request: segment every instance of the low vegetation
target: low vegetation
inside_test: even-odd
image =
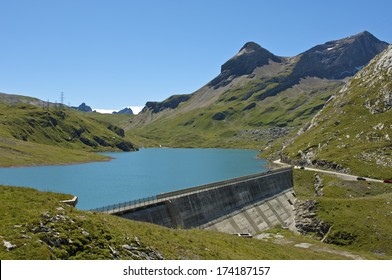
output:
[[[40,101],[34,98],[0,94],[0,167],[48,164],[64,164],[108,159],[95,153],[101,151],[134,151],[137,147],[161,146],[184,147],[233,147],[259,149],[274,158],[279,153],[285,160],[304,165],[331,164],[339,169],[361,176],[392,179],[391,143],[392,131],[391,110],[392,106],[390,70],[390,50],[383,62],[374,60],[353,78],[341,92],[342,81],[313,78],[296,78],[295,83],[282,83],[294,70],[290,68],[274,69],[275,77],[263,76],[253,80],[255,73],[228,87],[215,96],[214,102],[194,105],[195,110],[184,110],[196,95],[178,95],[161,102],[148,104],[152,112],[160,114],[143,126],[136,124],[138,118],[118,115],[88,114]],[[390,231],[392,212],[392,189],[389,184],[364,181],[342,181],[332,176],[296,169],[294,181],[298,202],[313,201],[308,204],[318,210],[311,214],[329,230],[323,233],[308,231],[305,237],[277,227],[264,233],[272,237],[264,240],[248,239],[221,233],[198,230],[169,229],[154,225],[131,221],[104,214],[77,210],[61,201],[72,197],[65,194],[48,193],[26,188],[0,186],[0,259],[343,259],[392,259],[392,238]],[[311,249],[295,245],[306,243],[317,249]],[[167,113],[176,108],[176,114]],[[324,109],[314,117],[325,104]]]
[[[311,250],[292,246],[305,241],[313,245],[320,244],[314,240],[294,235],[285,230],[274,229],[269,232],[282,237],[288,242],[277,242],[243,238],[227,234],[194,229],[192,230],[170,229],[150,224],[136,222],[101,213],[80,211],[59,201],[71,198],[71,195],[41,192],[33,189],[16,187],[0,186],[0,243],[0,259],[140,259],[312,259],[341,259],[352,258],[342,254],[338,254],[330,249],[338,250],[338,247],[327,245],[317,245],[320,250]]]
[[[132,151],[136,149],[134,145],[126,139],[124,130],[106,121],[94,119],[90,115],[67,108],[56,108],[52,107],[44,108],[21,102],[14,104],[0,103],[0,150],[1,154],[0,163],[1,167],[49,164],[62,164],[101,160],[107,160],[107,158],[91,152],[114,151]]]
[[[250,81],[247,85],[231,88],[221,94],[217,102],[204,108],[193,110],[181,110],[187,106],[187,102],[181,103],[177,109],[177,113],[173,115],[162,116],[146,125],[140,127],[131,125],[134,119],[130,119],[128,131],[130,139],[140,147],[158,146],[181,147],[212,147],[264,149],[269,143],[298,128],[310,120],[315,113],[322,107],[325,102],[343,83],[336,81],[325,81],[318,79],[303,80],[300,84],[277,95],[266,99],[262,102],[258,100],[258,95],[262,95],[269,87],[259,89],[260,85]],[[311,88],[311,92],[305,92]]]
[[[368,258],[375,258],[390,259],[392,256],[392,237],[390,233],[390,224],[392,216],[392,189],[389,184],[360,181],[343,181],[333,176],[327,175],[320,173],[318,175],[321,179],[322,191],[322,195],[315,193],[315,172],[300,170],[295,171],[295,188],[298,199],[302,201],[309,200],[316,200],[317,206],[317,217],[329,225],[330,229],[323,241],[326,243],[337,245],[343,250],[350,250]]]
[[[382,53],[350,80],[349,84],[336,94],[320,113],[303,129],[303,133],[288,143],[283,151],[283,156],[300,163],[317,165],[318,161],[324,161],[333,162],[352,173],[356,175],[386,179],[392,178],[392,151],[391,147],[392,121],[391,117],[392,97],[391,66],[387,66],[391,56],[390,46],[389,51]]]

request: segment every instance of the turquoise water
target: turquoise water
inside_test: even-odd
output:
[[[265,171],[265,161],[256,158],[258,151],[231,149],[188,149],[154,148],[127,153],[103,153],[115,158],[108,162],[100,162],[72,165],[17,168],[0,168],[0,184],[7,185],[32,187],[41,190],[72,194],[79,197],[77,208],[82,209],[91,209],[155,195],[161,193],[177,190],[218,181]]]

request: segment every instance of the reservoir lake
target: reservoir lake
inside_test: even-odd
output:
[[[134,152],[120,153],[102,153],[113,158],[111,161],[59,166],[48,166],[9,168],[0,168],[0,184],[5,185],[31,187],[39,190],[70,194],[78,196],[79,200],[77,205],[78,209],[86,210],[147,197],[163,193],[228,179],[266,171],[266,161],[257,158],[258,152],[253,150],[229,149],[198,149],[149,148]]]

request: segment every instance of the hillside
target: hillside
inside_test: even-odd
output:
[[[246,239],[236,236],[203,230],[192,230],[170,229],[150,224],[137,222],[101,213],[81,211],[67,205],[59,201],[72,197],[68,195],[42,192],[32,189],[0,186],[0,210],[2,214],[0,218],[1,225],[0,230],[0,256],[1,260],[12,259],[140,259],[263,259],[355,259],[374,257],[365,253],[347,252],[336,246],[321,243],[313,239],[294,235],[286,230],[276,229],[269,231],[271,238],[260,240],[254,238]],[[315,249],[307,249],[296,245],[305,243]]]
[[[125,129],[133,132],[133,140],[141,146],[151,145],[200,147],[247,147],[263,149],[270,143],[296,130],[310,120],[324,105],[329,98],[345,84],[345,78],[350,77],[385,48],[388,44],[379,40],[366,31],[356,35],[319,45],[293,57],[279,57],[253,42],[246,43],[235,56],[222,65],[220,74],[200,89],[191,94],[175,95],[161,102],[147,102],[142,112],[130,120]]]
[[[194,229],[189,230],[177,229],[170,229],[151,224],[132,221],[122,218],[101,213],[77,210],[60,201],[72,198],[72,195],[43,192],[28,188],[0,186],[0,243],[0,259],[181,259],[254,259],[320,259],[392,259],[392,245],[390,233],[390,226],[392,190],[387,184],[358,181],[342,181],[330,175],[320,174],[316,178],[314,172],[294,170],[294,187],[298,200],[295,204],[296,220],[297,229],[304,235],[295,234],[279,227],[254,235],[251,239],[211,231]],[[320,225],[326,225],[328,231],[320,234]],[[318,180],[320,188],[315,192],[315,181]]]
[[[282,152],[284,158],[288,161],[294,161],[300,164],[331,167],[351,172],[362,176],[384,178],[392,178],[392,151],[391,146],[392,124],[392,46],[389,46],[385,51],[376,57],[364,68],[354,76],[344,88],[332,96],[325,107],[299,132],[295,139],[286,143],[286,147]]]
[[[90,153],[101,151],[132,151],[136,149],[132,143],[125,139],[125,133],[123,129],[106,121],[100,121],[87,114],[62,106],[51,104],[29,97],[14,95],[0,94],[0,149],[1,153],[0,166],[30,165],[43,164],[58,164],[89,161],[94,160],[104,160],[103,156]]]

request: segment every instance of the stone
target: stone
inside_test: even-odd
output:
[[[308,249],[309,248],[313,245],[309,243],[300,243],[293,246],[295,246],[296,247]]]
[[[310,233],[314,233],[320,238],[324,237],[329,230],[330,226],[323,221],[317,218],[317,200],[309,200],[301,201],[297,200],[295,204],[295,215],[294,219],[295,225],[297,229],[300,233],[304,235]]]
[[[7,251],[10,251],[16,248],[17,248],[17,246],[8,241],[3,240],[3,245],[6,247]]]
[[[138,250],[139,248],[140,247],[135,247],[128,244],[124,244],[126,245],[122,245],[122,248],[129,251]]]
[[[45,219],[50,219],[51,217],[49,213],[50,212],[45,212],[44,211],[43,216]]]
[[[319,174],[315,173],[315,180],[314,187],[316,196],[323,196],[323,188],[324,186],[322,182],[322,179]]]
[[[213,115],[212,119],[214,120],[221,121],[225,119],[226,117],[226,115],[222,112],[217,112],[217,113]]]
[[[117,257],[118,255],[119,257],[119,253],[114,249],[110,246],[108,246],[113,256]]]
[[[136,246],[141,246],[141,244],[139,239],[136,235],[136,237],[134,237],[134,242],[138,245]]]

